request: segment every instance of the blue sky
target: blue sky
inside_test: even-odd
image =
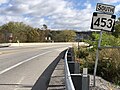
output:
[[[113,5],[117,8],[115,8],[115,13],[117,16],[118,18],[120,15],[120,0],[0,0],[0,25],[2,25],[11,21],[18,22],[23,22],[26,24],[30,25],[34,27],[41,28],[43,24],[45,24],[51,29],[66,29],[83,30],[89,30],[90,28],[91,21],[92,17],[92,13],[95,12],[95,8],[97,3],[101,3]]]

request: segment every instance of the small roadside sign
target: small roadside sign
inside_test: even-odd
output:
[[[114,15],[106,14],[95,12],[93,14],[91,26],[91,29],[99,30],[112,31],[114,30],[115,18],[117,17]]]
[[[114,14],[115,8],[115,6],[111,5],[104,4],[100,3],[97,3],[96,10],[97,11],[104,13],[110,14]]]

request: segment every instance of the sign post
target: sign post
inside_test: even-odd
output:
[[[101,44],[102,37],[102,33],[103,31],[101,29],[100,33],[99,42],[98,43],[98,47],[96,53],[96,58],[94,70],[93,85],[94,87],[95,85],[95,79],[97,68],[99,56],[99,48]]]
[[[98,47],[96,53],[96,58],[94,70],[93,87],[94,85],[95,87],[95,78],[97,70],[97,68],[99,57],[99,48],[101,44],[102,36],[103,31],[107,31],[112,32],[114,31],[115,20],[116,16],[111,14],[115,14],[114,13],[115,6],[104,4],[98,3],[96,7],[96,11],[100,11],[98,12],[94,12],[93,14],[91,26],[91,29],[100,30],[101,30],[100,33],[99,42],[98,43]]]

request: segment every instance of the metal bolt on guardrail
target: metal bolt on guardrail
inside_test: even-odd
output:
[[[83,74],[80,74],[80,68],[79,70],[80,67],[78,62],[77,64],[74,60],[73,61],[74,57],[72,53],[72,48],[70,48],[66,51],[65,56],[65,76],[66,90],[89,90],[89,75],[87,73],[87,68],[83,68]]]

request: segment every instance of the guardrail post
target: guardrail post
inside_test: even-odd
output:
[[[77,63],[73,61],[68,61],[68,63],[69,69],[71,74],[80,74],[80,67],[79,63]]]
[[[82,90],[89,90],[89,75],[87,74],[88,70],[87,68],[83,68],[82,83]]]
[[[76,74],[80,74],[80,64],[75,62],[74,65],[75,63],[74,68],[74,73]]]

